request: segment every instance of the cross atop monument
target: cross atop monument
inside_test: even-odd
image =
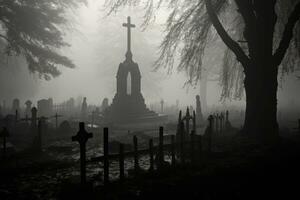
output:
[[[131,19],[129,15],[127,18],[127,23],[123,23],[123,27],[126,27],[127,29],[127,50],[126,57],[127,59],[129,55],[131,59],[132,54],[131,53],[131,28],[133,28],[136,26],[133,24],[131,24]]]

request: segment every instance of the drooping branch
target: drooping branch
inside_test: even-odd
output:
[[[246,54],[244,52],[238,43],[231,38],[228,34],[219,20],[218,17],[214,11],[211,2],[211,0],[205,0],[205,1],[207,12],[212,22],[212,23],[216,30],[219,35],[223,41],[229,48],[231,50],[232,50],[237,57],[238,61],[240,61],[245,69],[247,66],[249,66],[250,62],[250,60]]]
[[[274,60],[274,66],[278,67],[282,61],[288,48],[291,41],[293,37],[293,32],[294,28],[300,17],[300,1],[295,7],[293,11],[289,17],[288,20],[287,24],[285,26],[281,40],[278,47],[273,56]]]

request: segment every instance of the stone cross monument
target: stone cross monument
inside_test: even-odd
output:
[[[128,123],[132,123],[144,121],[145,119],[150,120],[148,119],[154,120],[158,118],[158,114],[154,112],[149,110],[146,106],[145,101],[141,92],[141,75],[138,64],[134,62],[132,58],[131,43],[131,29],[135,27],[135,25],[131,23],[131,19],[129,16],[127,19],[127,23],[123,23],[123,27],[127,28],[127,51],[125,55],[126,59],[119,66],[116,77],[117,81],[117,90],[115,95],[110,106],[105,111],[105,118],[107,122]],[[126,91],[129,90],[130,92]],[[127,87],[130,86],[130,88]]]

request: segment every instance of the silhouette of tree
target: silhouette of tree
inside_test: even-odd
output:
[[[65,56],[60,55],[58,50],[63,47],[69,46],[69,44],[64,41],[64,31],[71,26],[67,18],[67,13],[69,10],[73,10],[81,3],[86,3],[86,0],[0,0],[0,20],[1,26],[0,30],[1,46],[3,50],[3,54],[17,56],[21,55],[27,60],[28,67],[31,72],[37,72],[41,78],[48,80],[52,77],[58,76],[60,73],[58,67],[63,66],[73,68],[75,67],[71,60]]]
[[[278,137],[278,127],[276,115],[277,109],[277,95],[279,68],[283,75],[294,70],[294,64],[298,60],[300,51],[300,34],[299,30],[300,4],[300,0],[200,0],[196,1],[184,0],[157,1],[153,0],[142,1],[138,0],[108,0],[106,5],[110,7],[110,13],[125,5],[138,5],[145,3],[146,14],[145,15],[145,24],[149,23],[155,14],[157,10],[165,5],[171,10],[166,26],[166,35],[161,45],[161,54],[157,61],[157,67],[166,66],[173,68],[176,52],[179,53],[181,59],[177,68],[186,70],[190,76],[190,82],[199,80],[201,76],[202,59],[206,45],[214,38],[215,30],[229,50],[224,51],[224,67],[223,80],[224,91],[222,95],[229,96],[233,88],[243,82],[246,96],[246,113],[244,125],[244,132],[253,135],[261,137],[268,140]],[[242,67],[236,64],[238,61]],[[287,51],[289,56],[285,56]],[[278,67],[282,64],[282,68]]]

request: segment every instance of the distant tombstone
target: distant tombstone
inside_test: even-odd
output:
[[[15,112],[20,110],[20,100],[16,98],[16,99],[13,100],[12,107],[12,113],[16,113]]]
[[[196,111],[197,121],[198,123],[196,124],[202,125],[204,122],[202,111],[201,106],[200,96],[198,94],[196,97]]]
[[[59,132],[63,134],[68,134],[72,132],[72,129],[69,122],[66,120],[64,120],[59,126]]]
[[[86,121],[87,119],[87,99],[88,98],[84,97],[81,108],[81,119],[82,121]]]
[[[29,100],[28,99],[25,103],[26,106],[25,111],[25,116],[29,116],[31,112],[32,106],[32,102]]]
[[[101,109],[103,111],[105,111],[109,106],[109,102],[108,98],[104,98],[102,102]]]
[[[39,112],[39,116],[46,116],[44,117],[52,115],[53,104],[53,100],[50,98],[48,99],[43,99],[38,101],[37,104],[37,108]]]

